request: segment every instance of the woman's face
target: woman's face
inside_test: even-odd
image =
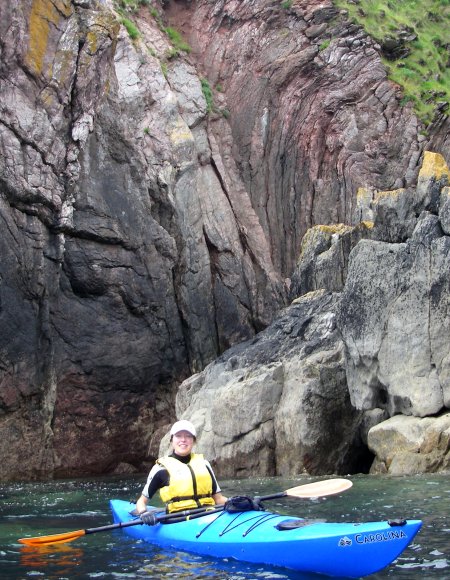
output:
[[[188,431],[180,431],[173,435],[172,441],[172,445],[174,452],[178,455],[182,456],[186,456],[190,454],[192,450],[194,443],[194,438]]]

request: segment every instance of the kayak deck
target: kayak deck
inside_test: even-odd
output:
[[[250,511],[235,513],[222,511],[211,513],[198,518],[176,523],[158,524],[154,526],[140,525],[124,528],[127,534],[160,546],[221,558],[233,558],[241,561],[278,566],[305,572],[310,572],[332,576],[343,576],[357,578],[377,572],[395,560],[414,538],[423,523],[419,520],[410,520],[403,522],[336,523],[304,520],[266,511]],[[135,508],[135,504],[120,500],[111,500],[110,504],[115,524],[136,519],[130,513]],[[277,529],[281,522],[286,529]]]

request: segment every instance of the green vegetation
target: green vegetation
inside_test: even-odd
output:
[[[117,11],[120,15],[120,21],[125,27],[131,39],[135,40],[140,37],[140,33],[135,23],[127,17],[137,12],[141,6],[147,6],[149,0],[115,0],[114,4]]]
[[[336,6],[347,11],[351,19],[363,27],[370,36],[377,40],[382,49],[383,59],[390,79],[402,87],[404,94],[403,103],[412,102],[415,112],[426,126],[433,121],[438,108],[447,112],[450,101],[450,59],[449,55],[450,41],[449,33],[450,27],[450,0],[360,0],[356,1],[334,0]],[[389,51],[389,45],[394,46],[397,50]]]
[[[129,35],[132,40],[136,40],[140,35],[139,31],[134,23],[130,20],[128,18],[122,17],[120,22],[124,25],[127,30]]]
[[[159,13],[158,12],[156,8],[152,7],[150,9],[150,13],[152,17],[158,20],[160,19]]]
[[[214,103],[214,98],[213,91],[210,84],[208,80],[204,78],[200,79],[202,91],[206,102],[207,108],[207,114],[214,112],[222,115],[225,119],[229,119],[231,115],[229,109],[225,108],[221,108],[217,107]],[[217,92],[222,92],[223,88],[217,84],[215,88]]]
[[[123,11],[131,13],[136,13],[141,6],[149,6],[149,0],[115,0],[115,4],[118,11]]]
[[[166,61],[179,56],[180,52],[191,53],[191,46],[184,40],[179,32],[173,28],[164,26],[162,19],[158,11],[155,7],[150,5],[150,0],[114,0],[115,7],[121,18],[121,22],[126,28],[131,39],[135,40],[140,37],[140,33],[135,23],[127,17],[138,12],[141,7],[145,6],[149,7],[149,13],[155,20],[161,31],[167,34],[172,46],[165,54]],[[151,54],[156,55],[154,49],[149,49]]]
[[[202,78],[201,81],[201,85],[203,94],[206,101],[207,107],[207,112],[210,113],[214,108],[213,95],[211,87],[209,83],[206,79]]]
[[[184,52],[189,53],[191,52],[191,48],[188,43],[185,42],[180,33],[176,30],[170,27],[167,27],[162,29],[169,38],[173,46],[173,50],[174,54],[170,58],[179,54],[179,52]]]
[[[222,115],[225,119],[229,119],[231,114],[227,108],[218,108],[214,103],[214,98],[213,91],[208,80],[204,78],[200,79],[202,91],[206,102],[207,108],[207,113],[215,112]],[[220,85],[216,85],[215,89],[219,92],[223,90]]]
[[[287,9],[291,8],[293,3],[293,0],[284,0],[281,5],[283,7],[281,8]]]

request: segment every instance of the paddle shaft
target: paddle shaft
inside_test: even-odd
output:
[[[156,514],[156,523],[175,522],[199,518],[212,513],[223,511],[225,505],[218,505],[214,507],[203,507],[174,512],[169,514]],[[130,521],[117,523],[94,528],[89,528],[84,530],[86,535],[98,532],[102,532],[137,525],[144,524],[140,518]],[[259,501],[264,501],[283,497],[287,496],[286,492],[279,492],[279,493],[258,497]]]
[[[279,498],[286,497],[287,497],[288,494],[284,491],[285,492],[280,492],[266,496],[258,497],[256,498],[260,501],[266,501]]]
[[[224,506],[220,505],[220,506],[205,508],[197,508],[190,510],[186,510],[169,514],[156,515],[157,523],[162,523],[166,521],[171,521],[180,518],[180,521],[195,519],[224,509]],[[89,528],[84,530],[86,535],[98,532],[108,531],[136,525],[142,525],[143,521],[139,518],[126,522],[121,522],[94,528]]]

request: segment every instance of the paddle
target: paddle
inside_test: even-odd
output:
[[[51,544],[67,543],[88,534],[113,530],[136,525],[143,525],[141,518],[137,518],[127,522],[121,522],[98,527],[64,533],[45,536],[29,538],[22,538],[17,541],[30,546],[43,546]],[[208,508],[198,508],[191,510],[186,510],[169,514],[155,514],[155,524],[169,521],[175,518],[181,517],[185,520],[192,519],[206,515],[206,513],[212,513],[223,510],[223,506],[211,506]]]
[[[294,497],[302,499],[308,499],[318,497],[322,497],[330,495],[335,495],[343,492],[351,488],[353,484],[350,480],[338,478],[335,478],[298,486],[276,494],[260,497],[259,500],[263,501],[285,497]]]
[[[265,496],[258,497],[258,501],[265,501],[285,497],[293,497],[301,499],[307,499],[317,497],[321,497],[338,494],[347,490],[352,486],[352,482],[346,479],[330,479],[299,486],[277,493]],[[51,544],[66,543],[88,534],[118,529],[130,526],[139,525],[143,524],[142,520],[139,518],[134,520],[98,527],[45,536],[19,539],[18,542],[31,546],[43,546]],[[194,519],[212,513],[224,510],[223,504],[217,506],[198,508],[176,512],[169,514],[155,514],[155,523],[169,522],[172,520],[180,521]]]

